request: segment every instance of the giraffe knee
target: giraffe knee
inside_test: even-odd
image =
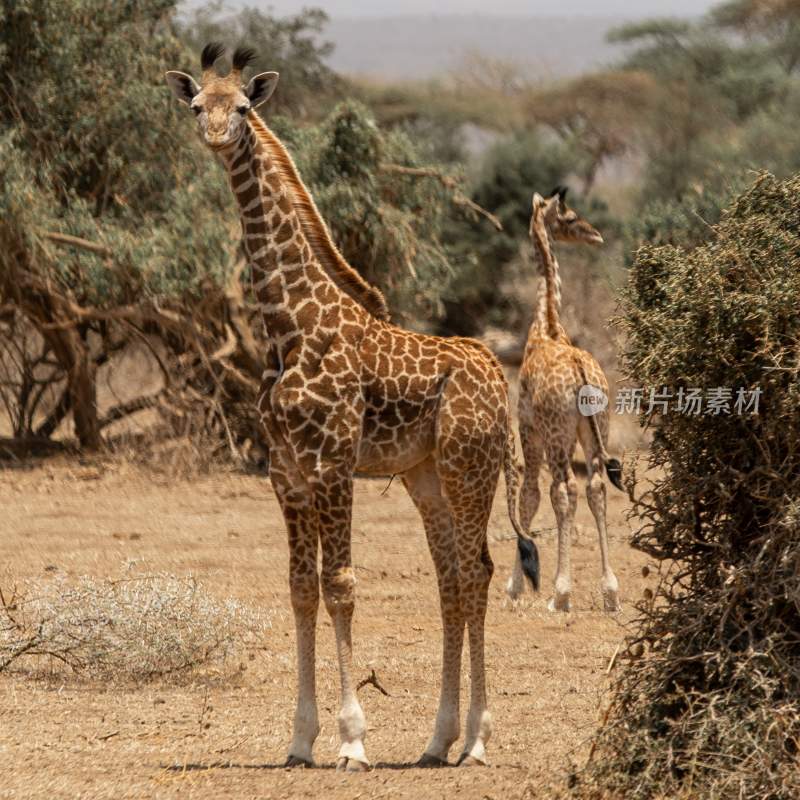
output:
[[[319,602],[319,580],[316,570],[294,568],[296,569],[291,570],[290,579],[290,591],[292,608],[296,612],[316,612]]]
[[[591,478],[587,484],[586,490],[587,494],[587,498],[590,502],[604,498],[606,494],[606,488],[600,469],[594,471]]]
[[[322,586],[324,599],[327,610],[332,615],[339,610],[352,611],[355,604],[355,575],[352,567],[344,567],[327,572],[323,569]]]
[[[568,498],[573,505],[577,500],[578,492],[578,484],[576,478],[572,475],[566,480],[566,489]]]
[[[552,504],[553,502],[554,507],[573,505],[577,500],[578,489],[577,482],[573,475],[568,477],[554,478],[550,491]]]

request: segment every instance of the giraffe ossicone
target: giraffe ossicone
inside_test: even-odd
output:
[[[240,209],[244,248],[251,266],[253,288],[267,334],[266,367],[258,405],[270,454],[270,478],[285,519],[289,546],[289,584],[297,637],[297,703],[287,765],[312,764],[314,742],[319,732],[315,670],[315,631],[320,591],[334,628],[341,686],[339,769],[363,770],[368,764],[364,743],[366,724],[353,682],[351,623],[355,601],[350,532],[354,472],[378,475],[399,474],[420,513],[437,573],[443,626],[443,662],[440,700],[433,733],[420,764],[446,763],[451,746],[459,737],[460,666],[465,627],[468,633],[471,682],[462,764],[485,764],[492,719],[487,708],[484,659],[484,621],[493,566],[487,543],[487,524],[501,468],[505,473],[509,516],[527,559],[522,563],[531,581],[538,582],[536,548],[516,520],[517,483],[506,381],[499,363],[487,348],[472,339],[428,337],[392,326],[382,293],[361,278],[336,247],[288,152],[253,109],[268,99],[279,80],[276,73],[260,73],[244,85],[241,73],[253,57],[252,51],[236,50],[230,74],[221,77],[214,68],[223,48],[212,44],[203,49],[201,83],[184,73],[166,73],[177,99],[193,108],[202,137],[224,165]],[[321,575],[316,563],[321,549]]]
[[[557,562],[553,596],[547,606],[552,611],[569,611],[571,604],[571,569],[570,548],[577,501],[577,483],[572,467],[572,458],[578,440],[584,452],[588,472],[587,499],[598,530],[601,560],[601,591],[604,609],[610,612],[619,611],[619,589],[617,579],[609,563],[606,518],[606,494],[603,473],[621,490],[621,464],[606,452],[609,424],[607,380],[600,366],[590,353],[573,346],[560,322],[561,286],[558,263],[553,250],[553,241],[559,241],[597,245],[604,243],[601,234],[566,204],[567,188],[558,187],[546,198],[537,193],[533,195],[530,234],[540,285],[534,320],[529,330],[520,375],[518,414],[525,469],[520,501],[520,522],[527,532],[540,504],[539,473],[545,459],[551,474],[550,497],[557,521]],[[515,601],[524,590],[523,565],[518,554],[505,591]]]

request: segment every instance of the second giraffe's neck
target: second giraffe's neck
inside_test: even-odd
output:
[[[552,242],[544,221],[540,218],[532,223],[530,232],[537,272],[541,279],[537,297],[537,303],[533,322],[528,336],[544,337],[554,339],[567,339],[566,334],[560,322],[561,302],[561,283],[558,263],[553,251]]]

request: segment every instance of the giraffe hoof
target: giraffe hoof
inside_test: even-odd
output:
[[[462,767],[487,766],[486,763],[476,758],[463,752],[458,761],[457,766]]]
[[[561,612],[566,613],[571,610],[571,603],[568,595],[564,596],[558,596],[549,600],[547,606],[548,612]]]
[[[369,770],[369,765],[365,763],[352,758],[340,757],[337,762],[336,769],[337,772],[365,772]]]
[[[440,768],[449,766],[447,760],[425,752],[416,763],[416,766],[420,768]]]
[[[312,768],[315,766],[313,761],[310,761],[293,755],[289,755],[284,766],[287,768]]]
[[[621,609],[621,605],[617,597],[604,596],[604,611],[607,613],[618,613]]]
[[[524,587],[517,584],[512,576],[507,582],[505,592],[512,602],[516,602],[522,593]]]

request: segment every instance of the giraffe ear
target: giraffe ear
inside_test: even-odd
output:
[[[200,88],[192,77],[185,73],[177,71],[168,71],[165,76],[168,84],[173,93],[178,100],[184,104],[189,105],[194,97],[200,92]]]
[[[267,101],[273,93],[278,83],[279,75],[277,72],[264,72],[252,77],[244,91],[250,102],[251,108],[255,108]]]
[[[547,203],[542,196],[538,192],[534,192],[532,200],[532,209],[535,211]]]

